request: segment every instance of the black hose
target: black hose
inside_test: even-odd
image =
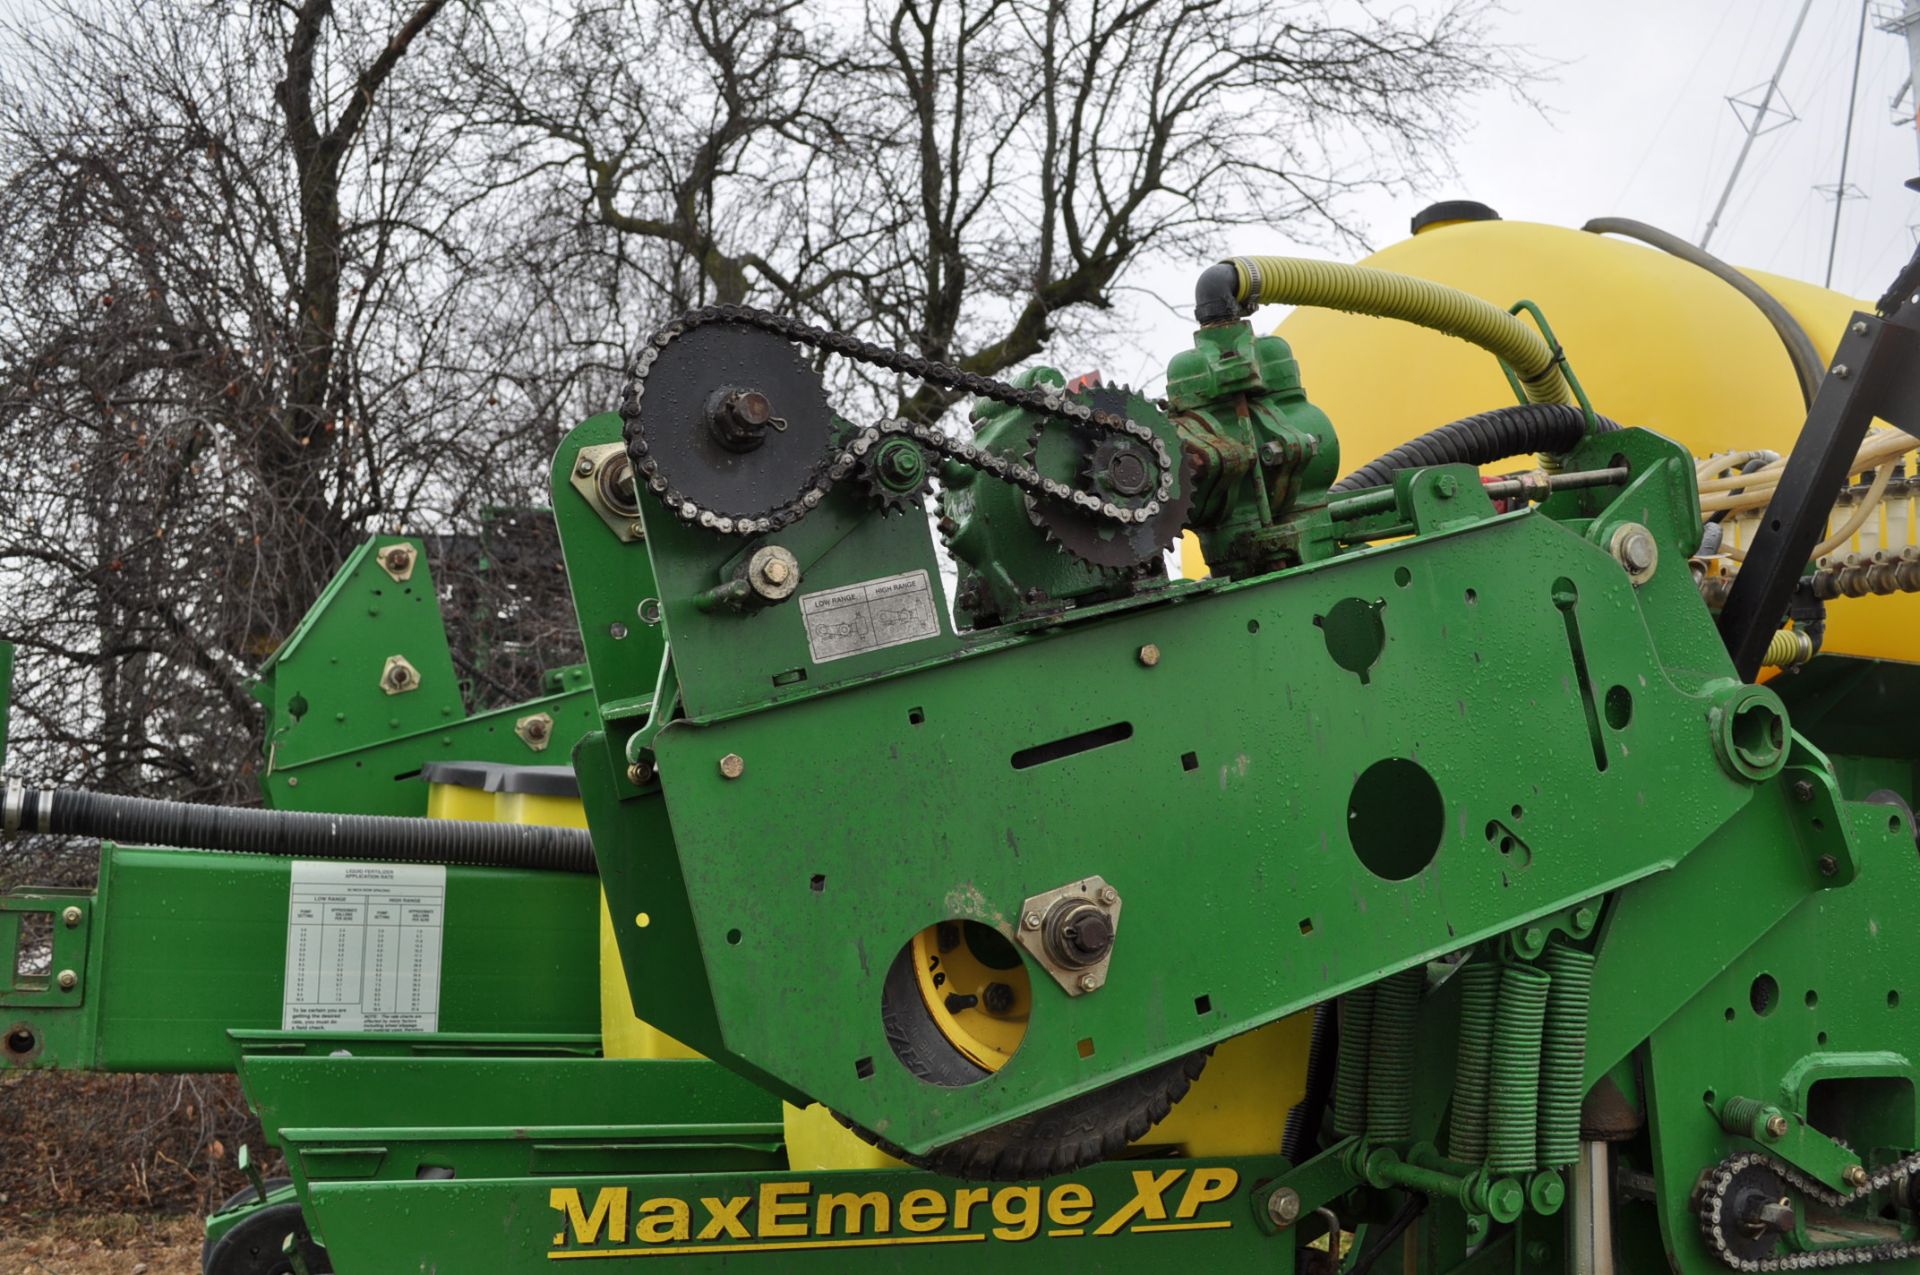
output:
[[[1304,1154],[1310,1155],[1318,1150],[1324,1112],[1332,1092],[1337,1041],[1336,1001],[1330,999],[1316,1006],[1313,1015],[1306,1077],[1302,1101],[1289,1112],[1283,1131],[1282,1154],[1291,1164],[1300,1165]]]
[[[1390,484],[1399,470],[1455,463],[1483,465],[1525,453],[1563,453],[1575,447],[1588,433],[1587,418],[1580,407],[1565,404],[1531,403],[1498,408],[1438,427],[1389,451],[1346,476],[1330,488],[1334,495]],[[1602,434],[1620,430],[1618,423],[1598,416],[1593,433]]]
[[[202,805],[79,791],[26,789],[14,785],[7,790],[0,831],[88,837],[124,844],[328,859],[517,868],[590,874],[598,871],[590,833],[582,829],[403,817],[282,811]]]
[[[1582,230],[1597,234],[1614,234],[1636,239],[1702,268],[1737,290],[1762,312],[1779,337],[1791,361],[1805,404],[1810,407],[1825,373],[1825,366],[1802,326],[1780,302],[1746,274],[1686,240],[1651,225],[1628,218],[1606,217],[1590,220]]]

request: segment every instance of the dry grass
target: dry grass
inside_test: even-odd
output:
[[[199,1219],[128,1214],[66,1215],[20,1227],[10,1224],[0,1236],[0,1275],[199,1275],[202,1229]]]

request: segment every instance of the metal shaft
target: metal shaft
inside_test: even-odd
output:
[[[1610,1149],[1607,1143],[1599,1141],[1583,1141],[1573,1169],[1572,1199],[1569,1214],[1569,1250],[1571,1275],[1614,1275],[1613,1237],[1611,1215],[1612,1186]]]

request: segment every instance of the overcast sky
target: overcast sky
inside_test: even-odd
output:
[[[1577,227],[1592,217],[1624,214],[1697,241],[1732,168],[1743,134],[1726,97],[1764,85],[1778,62],[1802,0],[1510,0],[1503,35],[1557,66],[1537,91],[1547,115],[1495,94],[1474,103],[1468,135],[1456,152],[1458,177],[1417,197],[1378,196],[1355,201],[1369,242],[1378,248],[1406,236],[1410,216],[1434,198],[1470,197],[1489,204],[1505,217]],[[1758,139],[1709,248],[1731,262],[1820,282],[1825,272],[1834,202],[1813,188],[1837,182],[1851,70],[1861,10],[1856,0],[1816,0],[1781,84],[1797,120]],[[1920,198],[1901,184],[1920,172],[1912,110],[1897,127],[1888,104],[1908,73],[1905,41],[1868,23],[1848,179],[1869,197],[1847,202],[1839,236],[1833,286],[1857,296],[1877,297],[1912,251]],[[1190,307],[1192,269],[1169,262],[1141,278],[1164,304],[1141,298],[1144,339],[1140,365],[1120,370],[1129,380],[1152,379],[1169,353],[1185,346],[1191,323],[1169,307]],[[1327,256],[1327,250],[1272,233],[1246,235],[1234,250]],[[1873,6],[1898,9],[1899,0]]]

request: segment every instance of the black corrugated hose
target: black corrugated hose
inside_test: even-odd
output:
[[[1336,495],[1390,484],[1399,470],[1455,463],[1482,465],[1529,453],[1559,454],[1573,449],[1588,433],[1587,419],[1581,408],[1569,404],[1529,403],[1498,408],[1443,425],[1389,451],[1334,484],[1330,491]],[[1621,425],[1604,417],[1596,417],[1593,433],[1600,434],[1618,431]]]
[[[14,784],[6,788],[0,834],[35,833],[96,838],[122,844],[342,860],[512,868],[592,874],[598,871],[590,833],[582,829],[404,817],[282,811],[202,805],[80,791],[31,789]]]

